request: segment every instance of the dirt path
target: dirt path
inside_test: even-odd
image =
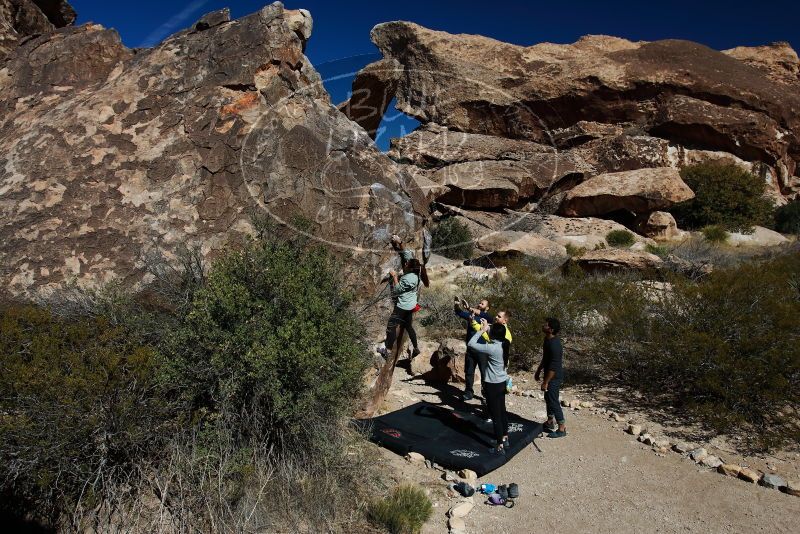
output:
[[[585,410],[573,412],[566,413],[569,437],[557,440],[537,439],[541,452],[529,446],[503,467],[482,478],[480,482],[519,484],[521,495],[513,509],[488,506],[476,495],[474,509],[465,519],[468,533],[624,533],[657,532],[661,533],[800,532],[800,498],[724,476],[695,464],[675,453],[660,456],[621,430],[625,425]],[[390,452],[382,450],[382,459],[391,465],[399,480],[411,480],[429,488],[435,507],[434,515],[424,527],[423,534],[444,534],[448,532],[446,512],[458,500],[448,496],[446,484],[437,470],[409,464]],[[437,390],[419,380],[411,380],[405,370],[398,367],[386,408],[392,410],[422,400],[438,402]],[[544,418],[544,402],[537,398],[508,396],[510,410],[528,418],[539,420]],[[561,395],[568,397],[568,390]]]

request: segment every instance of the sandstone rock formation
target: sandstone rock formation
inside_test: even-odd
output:
[[[555,242],[531,233],[507,230],[489,233],[476,241],[477,247],[487,253],[487,257],[495,264],[502,265],[510,259],[517,259],[524,257],[554,261],[559,264],[564,262],[568,256],[565,247]]]
[[[681,178],[677,170],[670,168],[644,168],[636,170],[602,174],[588,179],[567,192],[559,208],[560,213],[566,216],[591,216],[609,214],[623,210],[636,214],[649,213],[670,207],[674,204],[694,198],[694,194]]]
[[[383,106],[394,97],[399,110],[422,121],[419,130],[392,142],[389,156],[414,170],[440,188],[429,197],[475,215],[467,218],[475,231],[481,228],[475,220],[513,211],[613,218],[632,228],[660,238],[677,235],[677,227],[665,220],[646,225],[652,214],[692,195],[673,169],[707,161],[734,163],[766,180],[771,200],[780,205],[800,193],[800,60],[786,42],[760,47],[741,47],[721,52],[687,41],[634,42],[609,36],[587,36],[570,45],[543,43],[524,48],[476,35],[452,35],[403,21],[376,25],[370,36],[384,58],[366,67],[353,81],[353,94],[371,94]],[[386,107],[352,113],[345,104],[341,110],[373,132]],[[372,73],[391,64],[391,78],[381,81]],[[631,212],[620,219],[618,209]]]
[[[21,30],[8,6],[30,8],[33,2],[0,0],[4,25],[30,37],[16,40],[0,65],[0,284],[12,293],[24,293],[76,279],[80,284],[117,279],[132,286],[147,281],[145,259],[155,251],[170,259],[183,247],[198,247],[205,258],[212,258],[253,233],[253,215],[291,226],[301,216],[315,236],[354,257],[348,261],[363,280],[390,257],[383,244],[391,231],[411,236],[428,210],[424,198],[407,173],[375,148],[367,134],[332,106],[315,70],[302,52],[312,26],[309,13],[287,11],[277,2],[239,20],[230,20],[227,9],[209,15],[151,49],[133,51],[122,45],[116,32],[93,24],[54,31],[48,25],[72,22],[64,2],[34,2],[56,7],[37,28]]]
[[[579,267],[588,272],[602,272],[632,270],[637,271],[645,271],[658,269],[662,264],[662,260],[657,256],[647,252],[613,248],[606,248],[587,252],[573,260]]]
[[[0,0],[0,59],[15,47],[22,38],[35,35],[51,33],[56,29],[73,24],[76,18],[76,14],[72,7],[64,0]]]
[[[638,218],[635,223],[638,230],[642,235],[655,239],[667,240],[682,236],[682,232],[678,230],[676,222],[673,216],[669,212],[656,211],[644,215]]]

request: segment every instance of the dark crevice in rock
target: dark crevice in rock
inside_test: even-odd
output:
[[[222,84],[222,87],[236,91],[243,92],[251,92],[256,90],[255,84]]]

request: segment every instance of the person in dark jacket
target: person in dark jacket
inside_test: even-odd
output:
[[[455,296],[454,305],[454,310],[457,315],[466,321],[466,334],[465,341],[468,343],[476,331],[473,327],[473,322],[479,322],[484,319],[487,323],[492,323],[493,319],[489,312],[489,301],[486,299],[481,300],[477,308],[462,309],[459,298]],[[473,351],[468,346],[465,355],[465,389],[462,398],[465,401],[471,400],[474,396],[474,375],[477,366],[480,373],[481,379],[483,382],[486,369],[487,362],[484,354]],[[479,342],[485,342],[485,338],[479,337]]]
[[[547,318],[542,328],[544,334],[543,351],[543,356],[535,374],[535,380],[542,380],[541,389],[544,393],[548,420],[544,423],[544,430],[548,432],[548,437],[555,438],[565,437],[567,435],[564,416],[559,401],[559,391],[564,379],[563,364],[563,349],[561,340],[558,336],[560,329],[560,322],[554,318]]]

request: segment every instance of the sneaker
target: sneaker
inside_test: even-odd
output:
[[[545,422],[543,424],[542,422],[544,432],[549,433],[556,432],[557,430],[557,426],[554,422],[551,426],[547,424],[549,423]]]
[[[564,431],[553,431],[555,432],[551,432],[548,434],[548,438],[561,438],[566,436],[568,432]]]
[[[414,348],[416,349],[413,349],[411,356],[412,359],[420,354],[421,352],[418,348]]]
[[[473,393],[471,392],[464,392],[462,395],[462,400],[464,401],[468,401],[473,399]]]

